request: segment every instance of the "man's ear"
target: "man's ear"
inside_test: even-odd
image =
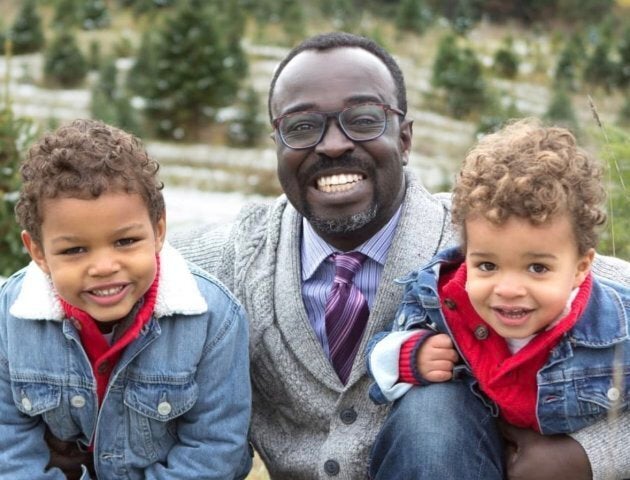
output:
[[[50,270],[47,263],[45,256],[44,250],[40,243],[34,240],[30,234],[30,233],[25,230],[21,232],[21,237],[23,244],[28,252],[33,261],[39,266],[41,270],[45,272],[46,274],[50,274]]]
[[[595,250],[592,248],[587,251],[585,255],[581,256],[578,260],[573,288],[577,288],[585,279],[590,272],[594,258]]]
[[[413,120],[409,119],[404,119],[400,125],[400,131],[399,136],[400,143],[402,163],[403,165],[407,165],[409,161],[409,157],[411,152],[412,137],[413,131]]]

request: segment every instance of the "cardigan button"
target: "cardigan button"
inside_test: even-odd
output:
[[[349,425],[355,422],[357,418],[357,413],[353,406],[342,411],[340,415],[341,420],[344,424]]]
[[[454,310],[456,309],[456,305],[455,301],[450,298],[446,298],[444,301],[445,306],[450,310]]]
[[[338,475],[340,471],[340,467],[338,462],[334,460],[330,459],[331,460],[327,460],[324,464],[324,470],[326,474],[330,476],[334,476]]]
[[[479,325],[475,328],[474,333],[474,335],[476,339],[480,340],[484,340],[488,338],[488,334],[489,334],[487,327],[483,325]]]

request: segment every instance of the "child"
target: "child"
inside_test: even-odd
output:
[[[21,170],[23,183],[15,213],[23,229],[22,240],[33,261],[6,281],[0,292],[0,478],[66,479],[61,469],[47,467],[50,455],[44,435],[56,441],[71,441],[92,454],[93,465],[84,465],[82,478],[106,479],[191,478],[232,479],[247,453],[247,434],[250,411],[250,386],[248,368],[248,332],[243,309],[223,286],[201,271],[190,266],[165,241],[165,209],[156,165],[135,137],[97,121],[79,120],[43,137],[30,150]]]
[[[452,209],[453,222],[462,230],[462,247],[440,252],[428,265],[405,278],[406,292],[394,323],[394,332],[382,337],[370,352],[369,367],[378,387],[371,391],[374,400],[390,401],[400,397],[414,384],[424,385],[460,377],[480,388],[507,423],[549,434],[574,432],[614,412],[630,408],[630,292],[626,287],[593,277],[590,271],[597,239],[596,228],[606,221],[601,206],[604,196],[599,165],[577,146],[570,132],[561,128],[545,128],[531,119],[510,124],[497,133],[485,137],[468,153],[455,184]]]

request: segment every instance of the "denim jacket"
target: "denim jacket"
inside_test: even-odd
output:
[[[232,479],[246,451],[251,399],[248,366],[248,330],[243,309],[225,287],[205,273],[189,264],[168,244],[162,249],[160,279],[154,314],[137,339],[127,346],[112,374],[99,410],[94,376],[76,327],[65,317],[48,278],[33,262],[7,280],[0,289],[0,478],[16,480],[66,479],[58,468],[45,470],[50,456],[43,436],[46,427],[60,440],[75,440],[83,449],[93,443],[94,465],[98,479]],[[90,476],[84,468],[82,480]]]
[[[537,374],[538,391],[536,416],[542,433],[549,434],[574,432],[604,418],[614,409],[625,411],[630,409],[630,288],[606,280],[594,278],[591,296],[585,310],[575,325],[552,350],[547,361]],[[437,288],[441,264],[460,264],[464,260],[459,250],[454,248],[440,252],[425,267],[398,281],[406,285],[404,297],[396,315],[391,332],[378,335],[372,341],[368,360],[370,372],[376,382],[369,394],[376,403],[396,400],[411,388],[410,384],[398,383],[398,359],[401,345],[420,327],[451,334],[441,311]],[[464,359],[464,364],[456,367],[454,376],[464,378],[476,393],[479,387],[472,376],[460,349],[456,343],[460,357]],[[483,402],[489,403],[488,398],[482,397]]]

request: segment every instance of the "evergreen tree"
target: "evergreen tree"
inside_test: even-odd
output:
[[[493,69],[499,76],[512,79],[516,77],[519,67],[519,60],[518,56],[514,50],[513,40],[510,36],[504,40],[502,45],[495,53],[493,63]]]
[[[45,45],[45,40],[42,28],[41,18],[37,10],[36,4],[35,0],[25,0],[20,11],[17,16],[9,33],[9,36],[12,41],[14,54],[21,54],[39,51]]]
[[[241,110],[236,121],[231,124],[228,133],[230,142],[236,145],[250,147],[256,146],[263,134],[265,123],[261,118],[261,109],[260,100],[257,93],[251,86],[245,92],[242,104]]]
[[[461,35],[464,35],[474,27],[477,22],[481,19],[482,7],[481,0],[459,0],[455,2],[455,7],[453,16],[450,21],[454,31]]]
[[[617,63],[616,74],[616,86],[622,90],[626,90],[630,85],[630,24],[627,24],[623,30],[617,46],[617,50],[619,59]]]
[[[576,32],[564,46],[558,57],[554,74],[554,84],[559,87],[564,88],[570,91],[575,91],[577,87],[578,70],[584,49],[584,45],[580,37]]]
[[[579,126],[578,125],[577,118],[573,107],[571,98],[566,89],[559,86],[553,89],[551,100],[547,110],[544,116],[545,119],[551,122],[565,127],[577,132]]]
[[[19,170],[20,160],[23,151],[33,138],[33,125],[25,119],[16,118],[8,105],[0,106],[0,276],[8,276],[28,263],[29,258],[21,242],[21,229],[14,218],[14,209],[20,184]]]
[[[69,30],[64,30],[57,33],[50,46],[46,51],[44,57],[44,75],[47,81],[59,85],[64,88],[69,88],[77,86],[82,83],[87,74],[88,66],[86,59],[78,47],[75,36]]]
[[[396,25],[398,29],[415,33],[421,35],[424,33],[430,24],[431,20],[431,13],[424,0],[402,0],[399,4],[396,16]]]
[[[306,18],[303,3],[290,0],[282,0],[280,10],[281,20],[285,32],[287,36],[289,45],[293,45],[299,41],[303,37],[306,26]]]
[[[111,20],[107,7],[103,0],[83,0],[81,8],[82,27],[86,30],[90,30],[106,28],[110,24]]]
[[[199,129],[212,119],[216,108],[224,106],[232,102],[238,90],[242,67],[234,58],[234,44],[226,44],[225,31],[221,29],[212,10],[195,1],[191,1],[182,4],[156,33],[155,38],[147,36],[148,46],[141,48],[141,52],[149,48],[154,49],[146,72],[134,66],[131,74],[139,76],[130,83],[134,92],[147,100],[147,112],[152,121],[156,122],[158,133],[163,136],[194,137]],[[138,86],[145,87],[139,91]]]
[[[54,12],[53,21],[53,26],[59,29],[67,29],[76,27],[81,24],[81,0],[57,0]]]
[[[624,97],[624,102],[618,113],[618,120],[619,125],[626,127],[630,127],[630,95],[626,93]]]
[[[450,35],[442,39],[434,62],[432,76],[432,83],[434,87],[444,90],[447,110],[456,117],[469,115],[473,110],[483,108],[487,99],[485,81],[482,74],[482,67],[480,62],[472,49],[468,47],[459,47],[454,36]]]
[[[610,57],[610,51],[611,47],[609,42],[602,37],[596,44],[590,56],[587,58],[583,73],[583,78],[585,82],[593,86],[600,86],[604,88],[606,92],[610,92],[616,81],[616,68],[614,63]]]

